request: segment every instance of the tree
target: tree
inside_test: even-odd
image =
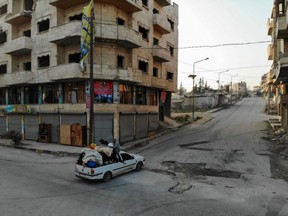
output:
[[[183,85],[181,81],[180,86],[178,90],[178,94],[182,96],[183,95],[188,91],[183,87]]]

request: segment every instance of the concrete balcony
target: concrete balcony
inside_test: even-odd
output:
[[[273,60],[274,58],[274,49],[272,44],[269,44],[267,48],[268,61],[269,60]]]
[[[170,24],[167,19],[164,18],[158,14],[153,14],[153,23],[154,31],[159,32],[161,34],[167,34],[171,32],[171,28]]]
[[[8,14],[5,18],[5,22],[13,25],[17,25],[18,26],[28,22],[31,22],[32,15],[32,11],[28,11],[24,10],[18,13],[16,13]]]
[[[8,73],[0,75],[0,87],[5,87],[19,84],[28,83],[32,83],[33,81],[33,73],[30,71],[23,71],[19,72],[13,73]]]
[[[272,35],[273,30],[275,27],[275,25],[273,19],[271,19],[269,18],[267,22],[267,35]]]
[[[154,45],[153,48],[152,53],[154,61],[155,60],[159,62],[169,62],[170,60],[170,52],[166,49],[157,45]]]
[[[152,77],[151,82],[151,87],[155,87],[161,89],[167,89],[167,80],[158,78],[156,77]]]
[[[71,22],[56,26],[51,28],[49,32],[49,42],[50,42],[63,46],[68,46],[74,44],[80,44],[81,32],[82,25],[81,21],[75,21]]]
[[[279,81],[288,82],[288,53],[284,53],[280,55],[279,58],[275,76],[276,76],[276,80]]]
[[[141,34],[138,32],[132,29],[125,26],[117,25],[97,24],[96,25],[96,41],[103,42],[114,43],[123,47],[128,48],[137,48],[141,46],[142,38]]]
[[[29,37],[22,37],[9,41],[5,44],[5,49],[4,47],[5,53],[6,54],[8,54],[18,56],[27,54],[31,53],[32,47],[32,39]]]
[[[139,70],[128,67],[127,69],[120,69],[110,65],[98,65],[94,64],[93,67],[93,77],[94,79],[117,80],[129,81],[130,82],[138,83],[142,82],[142,74]],[[48,80],[53,81],[77,79],[89,79],[90,77],[90,72],[89,70],[90,66],[88,63],[86,67],[87,69],[86,73],[82,73],[79,69],[79,64],[77,63],[71,63],[67,64],[64,64],[56,66],[50,68],[48,72],[47,77],[43,76],[38,78],[42,79],[38,81],[43,82],[47,82]]]
[[[279,16],[278,18],[277,16],[276,31],[276,38],[279,39],[283,39],[288,38],[288,34],[287,25],[286,16]]]
[[[101,3],[106,4],[113,5],[118,8],[119,8],[128,13],[132,13],[141,11],[142,9],[142,4],[139,2],[141,1],[133,0],[94,0],[94,3]],[[89,0],[50,0],[50,4],[56,7],[58,7],[62,9],[65,9],[70,8],[77,5],[81,5],[86,6],[91,1]]]
[[[155,0],[155,2],[157,2],[160,6],[164,7],[165,6],[171,5],[171,0]]]

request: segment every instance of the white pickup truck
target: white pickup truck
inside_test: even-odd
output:
[[[122,151],[120,151],[119,156],[120,156],[120,160],[118,161],[110,162],[94,168],[91,168],[78,163],[78,161],[75,165],[75,175],[80,178],[91,180],[102,180],[105,182],[110,181],[113,177],[133,170],[140,171],[144,165],[145,159],[144,157],[136,154],[132,154]]]

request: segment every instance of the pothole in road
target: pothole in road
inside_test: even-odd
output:
[[[192,177],[200,175],[205,176],[217,177],[228,178],[239,178],[241,177],[241,173],[239,172],[227,170],[216,169],[210,168],[205,168],[206,164],[204,163],[180,163],[176,161],[165,161],[161,164],[167,167],[174,172],[182,173],[186,175],[188,177]]]
[[[181,148],[186,148],[197,145],[202,144],[206,144],[210,142],[207,141],[201,141],[197,142],[184,144],[179,144],[178,146]]]

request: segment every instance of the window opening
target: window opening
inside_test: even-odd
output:
[[[117,58],[117,66],[120,68],[124,68],[124,56],[118,55]]]
[[[39,68],[46,67],[50,66],[50,57],[51,56],[48,55],[44,56],[38,57],[38,66]]]
[[[81,14],[77,14],[73,16],[71,16],[69,17],[69,21],[80,20],[82,20],[82,17],[83,13],[79,13]]]
[[[6,89],[2,88],[0,90],[0,103],[1,105],[5,105],[6,103],[6,95],[5,97],[6,93],[5,95],[5,90]]]
[[[148,7],[148,0],[142,0],[142,4],[147,7]]]
[[[153,45],[158,45],[159,44],[159,40],[158,39],[154,37],[153,40]]]
[[[136,104],[141,105],[146,105],[146,88],[142,87],[136,87]]]
[[[31,62],[27,62],[23,63],[23,69],[26,71],[31,71]]]
[[[37,23],[38,25],[38,31],[39,33],[49,30],[50,26],[50,20],[48,19],[41,21]]]
[[[4,44],[7,40],[7,33],[5,32],[0,32],[0,44]]]
[[[23,36],[30,37],[31,37],[31,30],[29,29],[30,30],[23,31]]]
[[[52,84],[50,85],[44,85],[43,88],[43,92],[42,99],[44,103],[58,103],[59,95],[60,93],[58,88],[58,84]]]
[[[158,77],[158,68],[154,67],[153,68],[153,77]]]
[[[38,87],[36,86],[28,86],[24,88],[24,104],[38,104]]]
[[[118,17],[117,20],[117,24],[119,25],[123,25],[124,27],[125,23],[125,20],[121,18]]]
[[[80,53],[76,53],[72,54],[69,54],[68,58],[68,62],[71,63],[79,63],[80,61]]]
[[[142,34],[142,38],[148,40],[149,32],[149,30],[141,26],[139,26],[139,32]]]
[[[148,72],[148,62],[141,60],[139,60],[138,63],[138,69],[144,72]]]
[[[7,65],[6,64],[2,64],[1,66],[0,64],[0,74],[4,74],[7,73]]]
[[[173,57],[174,53],[174,47],[173,47],[170,45],[168,45],[168,49],[170,53],[170,55],[172,55]]]
[[[153,10],[153,14],[159,14],[159,9],[158,11],[155,7]]]
[[[24,5],[25,3],[24,8],[25,6],[25,10],[32,11],[33,4],[33,0],[25,0]]]
[[[133,87],[129,85],[120,84],[119,87],[119,93],[120,99],[120,103],[125,104],[133,104]]]
[[[167,72],[167,80],[173,80],[173,73],[171,72]]]
[[[0,15],[6,14],[7,12],[7,4],[6,4],[0,7]]]
[[[174,22],[172,20],[168,18],[168,22],[169,22],[172,30],[174,30]]]

